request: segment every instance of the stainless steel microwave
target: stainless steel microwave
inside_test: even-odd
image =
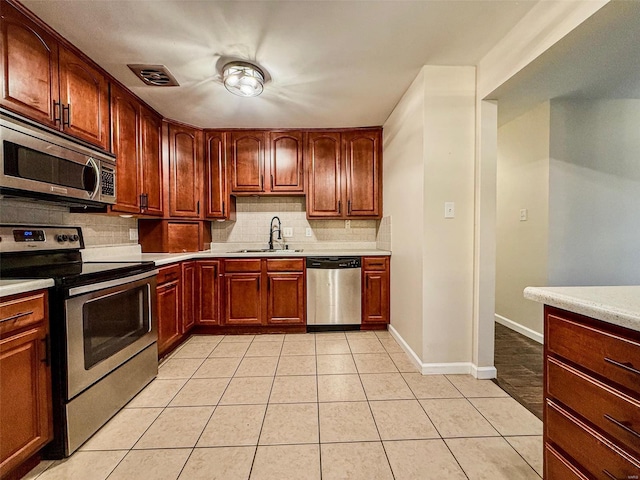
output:
[[[115,158],[107,153],[81,144],[29,123],[4,115],[0,115],[0,195],[7,197],[16,196],[50,201],[77,206],[102,206],[116,203],[116,165]]]

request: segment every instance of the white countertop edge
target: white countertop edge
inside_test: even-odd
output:
[[[593,318],[615,325],[634,330],[640,332],[640,286],[605,286],[601,287],[527,287],[524,291],[524,298]]]
[[[4,297],[33,291],[42,289],[46,289],[54,286],[54,281],[51,279],[13,279],[9,280],[0,280],[0,297]]]

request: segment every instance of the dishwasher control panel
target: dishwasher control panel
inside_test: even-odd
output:
[[[357,268],[361,268],[361,257],[308,257],[306,265],[309,270],[309,268],[316,269],[334,269]]]

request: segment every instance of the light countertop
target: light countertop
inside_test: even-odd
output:
[[[527,287],[524,291],[524,297],[528,299],[600,320],[612,324],[638,331],[640,331],[640,286],[587,286],[583,287]]]
[[[54,285],[53,279],[12,279],[10,280],[0,280],[0,297],[3,297],[42,289],[46,289]]]

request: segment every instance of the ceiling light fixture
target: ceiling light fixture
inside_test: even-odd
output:
[[[225,86],[228,91],[236,95],[246,97],[252,97],[260,95],[263,91],[264,79],[264,74],[262,70],[256,66],[250,63],[241,61],[236,61],[226,64],[223,68],[223,81]]]

